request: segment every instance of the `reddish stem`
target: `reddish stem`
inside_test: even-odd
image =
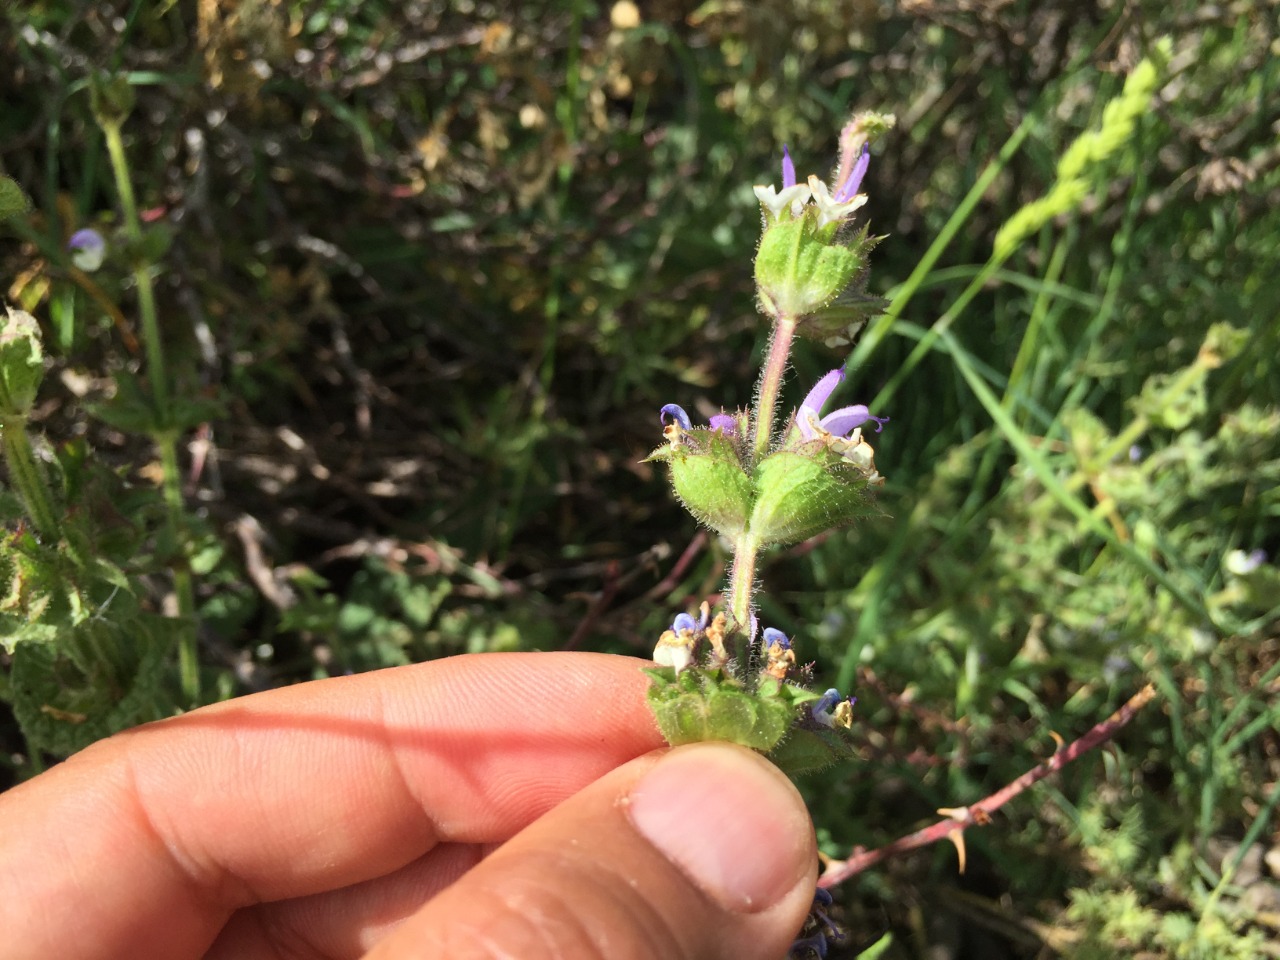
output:
[[[983,826],[989,823],[993,812],[1037,782],[1057,771],[1083,754],[1110,739],[1136,716],[1137,712],[1155,697],[1155,688],[1148,684],[1110,716],[1072,743],[1057,750],[1050,758],[994,793],[972,805],[945,812],[945,819],[874,850],[856,848],[847,860],[830,862],[818,883],[819,887],[830,888],[893,856],[946,839],[952,839],[962,852],[963,831],[970,826]]]

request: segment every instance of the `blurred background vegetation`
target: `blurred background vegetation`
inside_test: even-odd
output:
[[[857,695],[861,761],[805,782],[826,853],[879,845],[1010,781],[1153,681],[1160,696],[1115,743],[1020,797],[987,829],[969,832],[965,875],[948,847],[906,855],[840,889],[847,957],[892,930],[894,958],[1250,958],[1280,955],[1280,628],[1280,496],[1280,30],[1275,2],[803,0],[509,3],[478,0],[34,0],[0,11],[0,169],[32,197],[32,211],[0,227],[0,279],[6,301],[40,320],[48,368],[29,428],[64,521],[60,544],[34,536],[11,489],[0,569],[0,776],[14,781],[109,731],[202,702],[306,679],[472,651],[575,648],[647,655],[664,624],[720,589],[727,553],[683,514],[643,456],[660,441],[657,408],[674,401],[701,415],[748,401],[764,342],[750,275],[760,216],[749,186],[773,181],[784,142],[805,174],[829,169],[837,130],[854,108],[895,112],[899,123],[872,160],[866,211],[879,234],[870,290],[891,300],[931,246],[935,257],[892,327],[873,326],[854,351],[846,398],[893,417],[877,445],[885,517],[765,559],[765,620],[793,635],[821,681]],[[966,303],[956,298],[989,258],[996,229],[1053,183],[1055,163],[1161,35],[1174,42],[1163,87],[1130,142],[1093,173],[1082,210],[1042,228]],[[137,99],[122,140],[145,236],[131,241],[89,85],[99,74],[123,79]],[[172,399],[159,415],[138,310],[138,267],[153,276]],[[111,253],[93,274],[74,265],[65,242],[83,226],[103,232]],[[808,343],[797,354],[791,392],[851,354]],[[164,437],[177,441],[182,509],[165,514]],[[184,631],[199,654],[199,694],[177,666]],[[193,618],[174,592],[190,581]]]

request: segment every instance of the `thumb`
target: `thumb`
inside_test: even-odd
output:
[[[611,772],[527,827],[389,934],[369,956],[383,960],[417,957],[519,958],[526,960],[561,958],[723,958],[774,960],[784,956],[806,916],[814,894],[817,865],[814,832],[800,794],[781,772],[751,750],[725,744],[706,742],[640,758]]]

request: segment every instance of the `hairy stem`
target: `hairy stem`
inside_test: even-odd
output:
[[[795,330],[795,321],[792,317],[779,317],[771,337],[765,363],[761,372],[754,419],[754,434],[753,451],[755,460],[759,460],[767,453],[774,431],[777,400],[788,363],[790,350]]]
[[[744,636],[749,635],[756,562],[759,545],[749,532],[744,532],[737,539],[734,545],[734,560],[730,577],[730,611],[735,625]]]
[[[774,434],[777,403],[782,383],[789,361],[789,355],[795,331],[795,319],[785,316],[778,319],[771,336],[765,362],[761,372],[754,413],[753,459],[758,462],[766,455]],[[734,561],[730,578],[730,613],[737,629],[743,636],[749,636],[756,565],[759,544],[747,529],[737,539],[734,545]]]
[[[5,459],[7,463],[11,482],[20,494],[32,525],[42,538],[53,539],[58,536],[59,526],[51,494],[35,458],[23,418],[7,417],[0,427],[2,435]]]

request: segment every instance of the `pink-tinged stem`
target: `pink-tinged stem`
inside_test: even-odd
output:
[[[947,818],[875,850],[856,849],[847,860],[831,862],[818,882],[819,887],[830,888],[893,856],[946,839],[954,840],[960,850],[964,830],[971,826],[985,826],[990,822],[992,813],[1034,784],[1062,768],[1088,751],[1110,739],[1134,718],[1139,711],[1155,697],[1155,687],[1149,684],[1132,697],[1114,713],[1071,744],[1061,748],[1050,758],[991,795],[970,806],[949,811]]]
[[[786,371],[795,330],[795,320],[786,316],[779,318],[772,334],[766,360],[761,372],[754,419],[755,432],[753,446],[754,456],[757,461],[767,453],[774,431],[775,411],[782,381]]]

